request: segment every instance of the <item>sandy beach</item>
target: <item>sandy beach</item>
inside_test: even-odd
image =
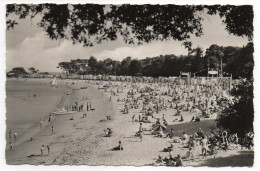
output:
[[[204,119],[200,122],[189,122],[193,114],[188,112],[183,112],[184,122],[177,122],[173,120],[177,118],[175,109],[171,109],[159,112],[155,118],[150,118],[150,123],[143,124],[144,129],[143,140],[135,136],[139,126],[139,122],[132,122],[133,113],[137,117],[141,111],[137,109],[131,109],[127,115],[121,112],[124,108],[124,104],[121,100],[126,97],[131,85],[126,83],[123,84],[124,87],[122,92],[114,94],[110,92],[115,92],[117,86],[122,85],[120,82],[113,82],[111,87],[106,90],[99,88],[108,83],[108,82],[99,83],[86,81],[70,81],[69,84],[74,82],[75,94],[66,97],[65,104],[73,104],[76,100],[79,104],[84,103],[83,111],[65,115],[58,115],[52,118],[52,124],[54,128],[54,132],[52,135],[51,128],[45,121],[45,128],[34,135],[33,140],[23,142],[14,147],[14,150],[10,150],[7,144],[6,157],[7,164],[31,164],[36,165],[40,164],[49,165],[79,165],[83,164],[90,165],[132,165],[137,166],[150,165],[156,161],[158,155],[164,157],[168,156],[168,152],[162,152],[163,148],[170,146],[173,142],[173,139],[167,138],[161,138],[151,135],[151,129],[157,118],[165,117],[169,124],[166,133],[170,128],[174,128],[176,137],[180,137],[184,130],[190,135],[199,128],[203,129],[207,136],[214,125],[215,114],[212,118]],[[202,166],[206,165],[211,166],[228,166],[233,157],[240,159],[235,161],[234,166],[245,165],[252,166],[253,151],[245,150],[234,150],[227,152],[219,152],[215,157],[211,156],[205,159],[200,157],[201,150],[198,146],[196,150],[198,157],[190,161],[184,161],[184,166]],[[182,143],[174,143],[173,155],[179,154],[183,157],[187,152]],[[104,129],[109,128],[113,130],[113,137],[105,137]],[[123,151],[112,151],[113,148],[118,145],[118,141],[122,141]],[[50,146],[50,155],[47,154],[47,148],[41,157],[41,146]],[[86,103],[91,103],[95,110],[91,111],[86,111]],[[245,155],[249,161],[241,163]],[[111,116],[111,120],[106,120],[106,116]],[[59,82],[65,84],[65,80]],[[88,87],[84,89],[80,89],[80,87]],[[83,118],[85,112],[87,116]],[[167,99],[167,96],[161,98]],[[228,161],[225,157],[230,158]],[[69,119],[73,116],[73,120]]]

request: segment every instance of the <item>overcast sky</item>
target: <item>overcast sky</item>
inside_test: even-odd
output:
[[[36,26],[37,18],[34,20],[26,19],[22,20],[18,20],[19,24],[15,26],[15,28],[6,32],[6,44],[7,52],[6,57],[7,71],[10,71],[14,67],[22,66],[26,69],[30,67],[35,67],[44,73],[44,71],[55,72],[60,70],[56,68],[59,62],[64,61],[69,61],[70,59],[85,58],[89,58],[91,55],[96,57],[98,60],[108,58],[117,60],[121,60],[126,57],[129,56],[140,59],[148,57],[152,57],[166,54],[187,55],[187,49],[181,46],[181,42],[175,41],[154,41],[148,44],[140,45],[127,45],[121,40],[104,42],[100,45],[96,45],[93,47],[85,47],[81,44],[73,45],[71,41],[67,40],[62,40],[58,41],[49,39],[45,32],[40,28]],[[247,38],[237,37],[229,34],[225,29],[225,25],[223,25],[219,16],[211,16],[203,13],[204,22],[203,20],[203,29],[204,35],[199,38],[194,37],[190,38],[193,43],[193,47],[202,47],[205,51],[210,45],[215,44],[223,46],[241,46],[246,45],[248,41]]]

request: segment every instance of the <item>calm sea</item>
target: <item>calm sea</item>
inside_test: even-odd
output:
[[[40,131],[39,123],[41,116],[44,120],[49,114],[49,113],[55,111],[62,97],[68,90],[64,84],[60,84],[58,88],[50,87],[51,79],[39,80],[29,80],[24,79],[20,80],[6,80],[6,117],[7,133],[10,129],[14,132],[18,132],[18,136],[25,136],[32,129],[39,129]]]

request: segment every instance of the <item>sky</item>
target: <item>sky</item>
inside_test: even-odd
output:
[[[91,47],[85,47],[81,44],[72,44],[72,42],[68,40],[51,40],[41,28],[37,27],[38,17],[32,20],[28,19],[17,20],[19,24],[13,29],[8,30],[6,33],[6,71],[10,71],[14,67],[23,67],[28,70],[29,67],[34,67],[40,70],[40,72],[57,72],[61,71],[57,67],[59,62],[65,61],[69,61],[72,59],[85,58],[89,58],[91,55],[95,57],[99,60],[109,58],[120,61],[127,56],[131,56],[132,58],[141,59],[148,57],[154,57],[160,55],[170,54],[181,55],[187,55],[188,51],[181,44],[183,43],[174,40],[168,41],[152,41],[151,43],[140,45],[127,45],[122,40],[103,42],[102,44]],[[204,51],[212,44],[216,44],[222,46],[242,46],[248,44],[248,39],[231,35],[225,30],[225,26],[217,15],[211,16],[203,13],[201,14],[204,19],[202,25],[204,34],[200,37],[190,37],[194,47],[202,47]]]

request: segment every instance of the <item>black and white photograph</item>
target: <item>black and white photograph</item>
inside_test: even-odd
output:
[[[177,4],[172,3],[166,4],[150,3],[136,4],[128,2],[124,3],[76,3],[72,1],[68,3],[5,3],[5,50],[4,92],[0,94],[6,110],[1,113],[5,120],[3,140],[5,165],[71,165],[102,166],[131,166],[172,167],[252,167],[256,164],[255,157],[255,111],[254,94],[255,71],[255,24],[255,4],[202,4]]]

